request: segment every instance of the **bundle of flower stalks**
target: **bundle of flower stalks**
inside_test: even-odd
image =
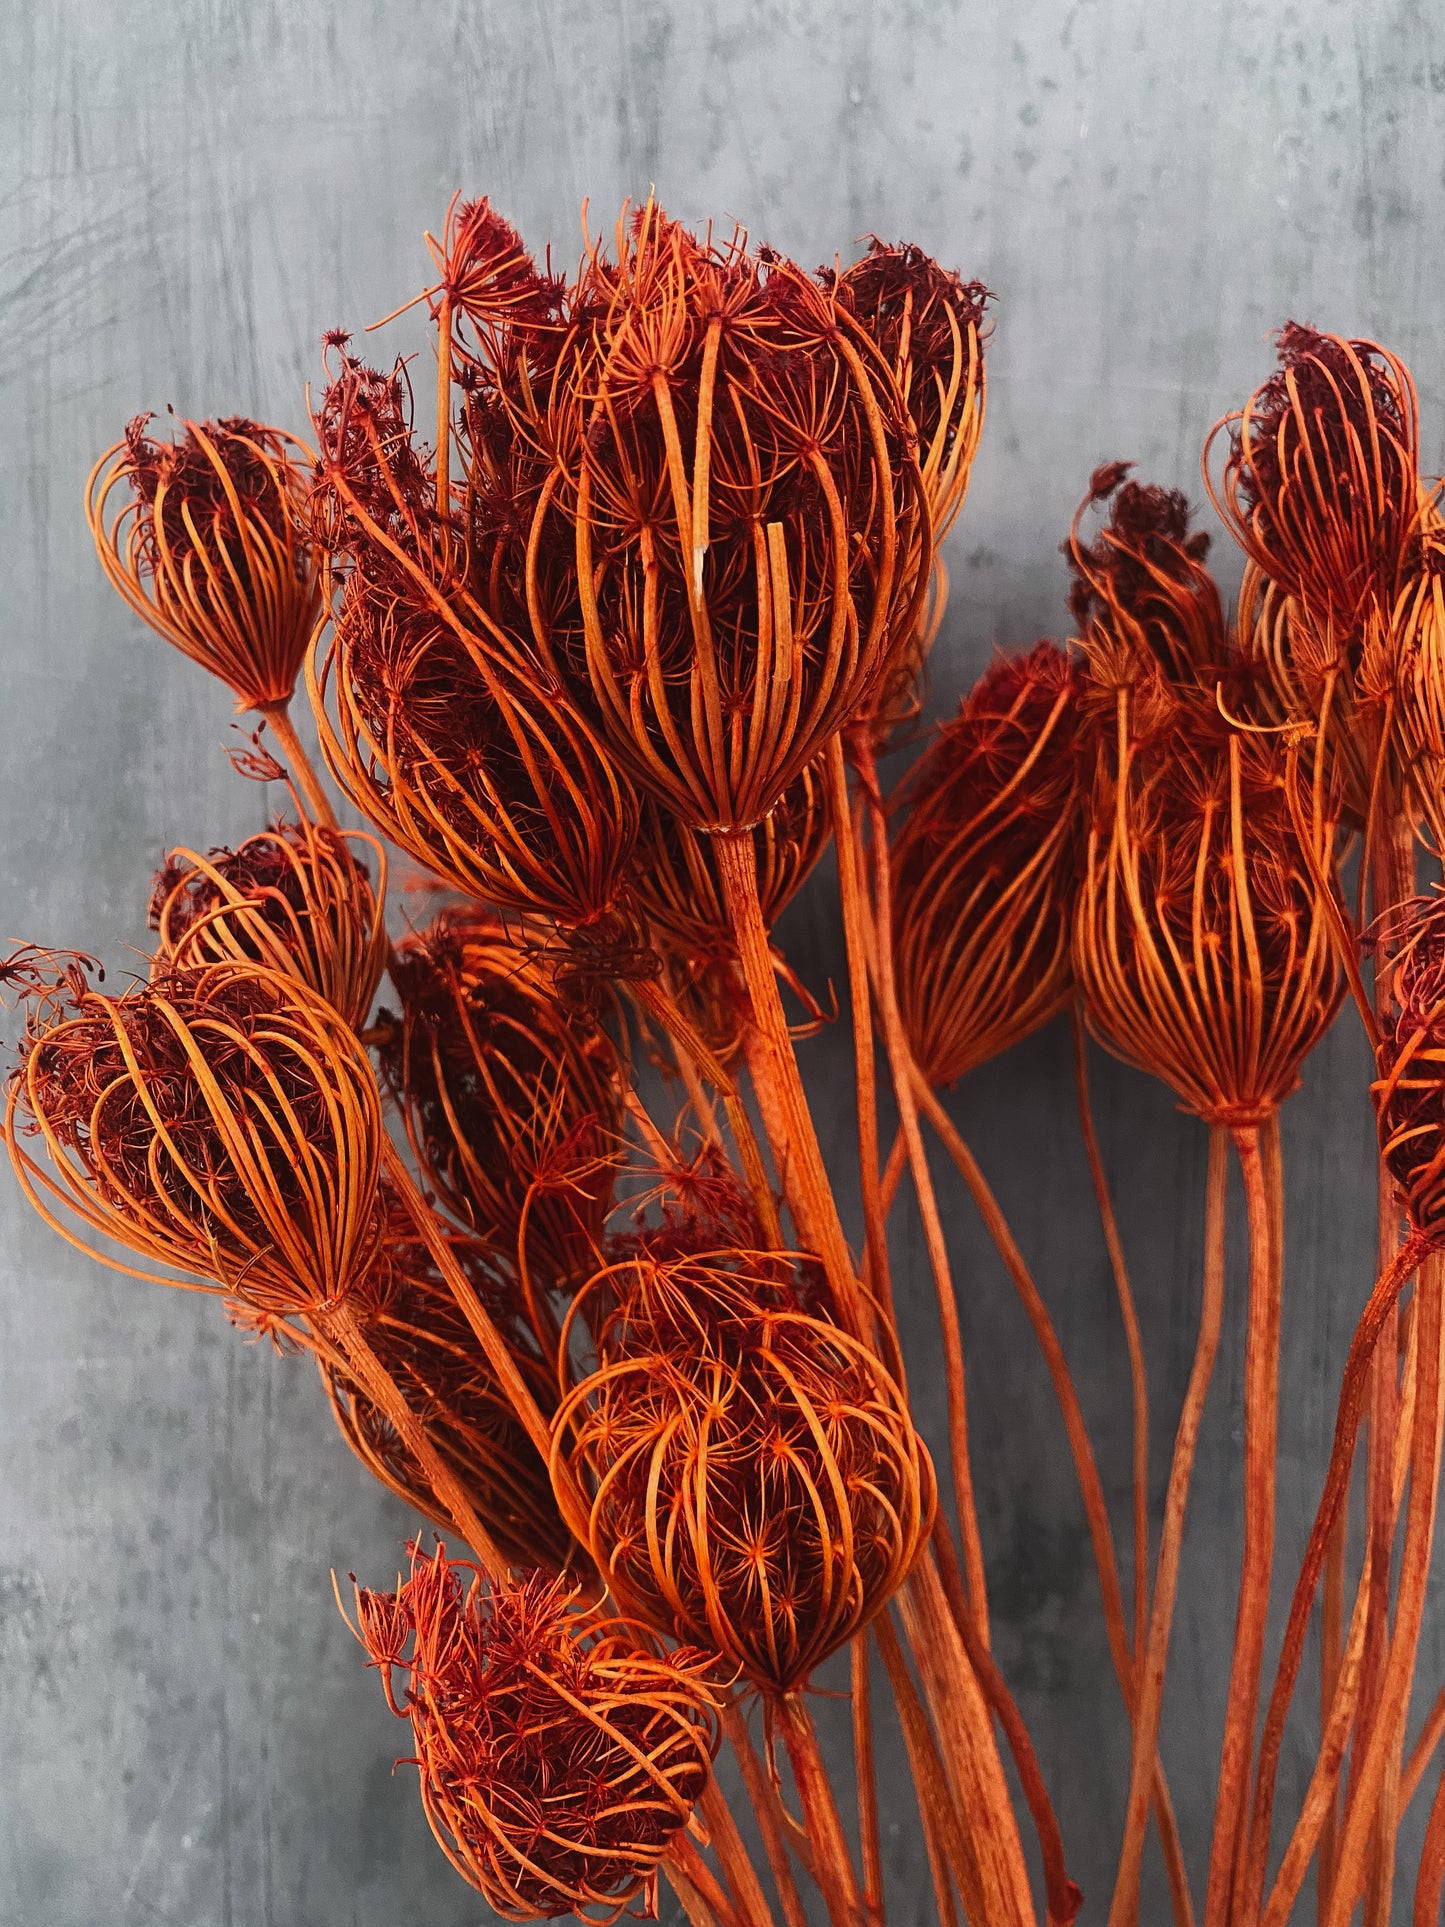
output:
[[[939,548],[963,502],[984,418],[987,292],[909,247],[872,242],[853,267],[811,273],[741,234],[689,233],[649,200],[556,277],[484,201],[450,207],[419,307],[435,329],[436,398],[416,392],[428,356],[377,367],[329,334],[313,444],[236,416],[153,437],[141,417],[95,468],[88,507],[102,562],[132,609],[262,717],[240,772],[292,785],[287,812],[235,849],[171,852],[153,887],[149,973],[114,995],[76,954],[25,947],[2,970],[24,1020],[5,1118],[16,1178],[52,1226],[124,1273],[214,1295],[236,1326],[313,1360],[343,1436],[362,1463],[438,1528],[392,1592],[358,1585],[347,1615],[411,1744],[425,1815],[455,1870],[508,1919],[652,1911],[663,1881],[697,1927],[876,1927],[887,1917],[873,1696],[893,1697],[941,1924],[1067,1927],[1082,1902],[1026,1726],[991,1651],[985,1544],[973,1495],[960,1313],[926,1133],[977,1204],[1033,1328],[1062,1411],[1133,1755],[1113,1896],[1091,1895],[1092,1918],[1137,1923],[1143,1850],[1156,1834],[1179,1927],[1283,1927],[1309,1878],[1324,1927],[1386,1926],[1400,1885],[1433,1923],[1445,1878],[1444,1699],[1407,1731],[1429,1573],[1445,1406],[1445,900],[1419,882],[1445,831],[1445,523],[1419,470],[1415,395],[1403,364],[1376,345],[1286,325],[1276,372],[1209,436],[1205,485],[1248,559],[1238,609],[1226,610],[1184,496],[1101,467],[1067,536],[1069,638],[995,660],[887,797],[878,758],[917,725],[947,584]],[[1312,1532],[1298,1576],[1274,1570],[1274,1513],[1285,1259],[1279,1111],[1345,1000],[1377,1053],[1380,1265],[1351,1346]],[[1047,1299],[939,1093],[1065,1011],[1074,1025],[1080,1122],[1114,1271],[1134,1420],[1133,1503],[1122,1548]],[[1241,1562],[1206,1890],[1192,1894],[1158,1745],[1195,1446],[1224,1321],[1227,1175],[1236,1161],[1248,1218]],[[1199,1121],[1207,1174],[1200,1327],[1159,1520],[1151,1517],[1145,1348],[1087,1100],[1088,1037],[1164,1082]],[[858,1174],[827,1170],[793,1046],[824,1016],[772,940],[774,921],[833,842],[856,1073]],[[936,1466],[915,1429],[890,1280],[889,1217],[906,1182],[917,1197],[935,1289],[948,1448]],[[432,880],[435,920],[387,937],[386,846]],[[824,1669],[851,1697],[852,1768],[821,1755],[809,1703]],[[302,670],[327,772],[372,830],[343,829],[289,717]],[[1396,1837],[1413,1801],[1433,1799],[1418,1868],[1396,1867]],[[1313,1762],[1302,1804],[1275,1800],[1283,1746]],[[1318,1718],[1291,1705],[1310,1640],[1324,1680]],[[712,1770],[725,1744],[749,1814],[731,1812]]]

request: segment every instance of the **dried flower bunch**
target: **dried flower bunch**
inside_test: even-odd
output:
[[[354,1627],[412,1741],[424,1811],[450,1864],[507,1919],[653,1913],[663,1879],[694,1927],[804,1927],[816,1900],[835,1927],[877,1927],[888,1911],[872,1708],[881,1668],[903,1731],[940,1923],[1066,1927],[1082,1904],[1042,1770],[990,1640],[987,1545],[971,1476],[963,1320],[924,1130],[936,1135],[981,1213],[1040,1345],[1075,1467],[1131,1754],[1110,1927],[1138,1927],[1152,1825],[1179,1927],[1198,1918],[1159,1744],[1192,1467],[1226,1312],[1228,1160],[1238,1161],[1249,1233],[1240,1561],[1204,1927],[1284,1927],[1312,1870],[1323,1927],[1389,1923],[1402,1824],[1445,1736],[1445,1693],[1406,1749],[1445,1428],[1445,906],[1419,875],[1445,830],[1445,540],[1404,363],[1375,344],[1286,325],[1277,372],[1214,432],[1213,498],[1248,558],[1238,609],[1226,608],[1186,496],[1105,463],[1068,530],[1071,635],[994,661],[888,794],[877,761],[917,716],[948,587],[939,547],[963,504],[984,419],[987,289],[900,245],[812,274],[741,233],[690,232],[649,199],[559,277],[486,201],[452,203],[417,300],[435,328],[437,397],[418,408],[410,359],[374,368],[330,333],[312,455],[284,432],[232,417],[155,441],[141,417],[95,469],[88,500],[102,565],[134,611],[260,713],[287,768],[255,737],[241,773],[293,784],[290,813],[226,849],[172,851],[154,884],[149,974],[112,996],[77,956],[22,947],[0,969],[26,1011],[5,1117],[16,1176],[46,1220],[123,1272],[217,1295],[242,1329],[312,1358],[344,1439],[364,1467],[473,1557],[420,1548],[392,1593],[357,1587]],[[1380,1270],[1354,1333],[1316,1515],[1274,1655],[1276,1441],[1287,1296],[1279,1111],[1348,995],[1377,1057]],[[1128,1574],[1063,1341],[986,1177],[939,1092],[1069,1010],[1081,1124],[1117,1291],[1134,1425]],[[1088,1101],[1088,1035],[1171,1089],[1208,1141],[1200,1329],[1155,1533],[1144,1336]],[[837,1006],[801,981],[779,940],[780,916],[832,842],[847,963],[861,1211],[845,1218],[794,1047]],[[933,1453],[918,1433],[895,1309],[889,1217],[905,1180],[916,1195],[935,1294],[947,1434]],[[442,901],[430,923],[387,937],[385,839],[422,867]],[[377,834],[342,828],[287,711],[303,665],[325,766]],[[1445,1782],[1438,1779],[1413,1887],[1416,1923],[1436,1919],[1445,1878]],[[852,1762],[824,1762],[808,1699],[842,1680],[852,1708]],[[1291,1711],[1321,1591],[1319,1730]],[[1275,1823],[1285,1744],[1311,1760],[1306,1797]],[[727,1743],[746,1828],[712,1771]]]

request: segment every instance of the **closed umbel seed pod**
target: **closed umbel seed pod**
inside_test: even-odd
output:
[[[1333,818],[1319,826],[1321,850],[1308,854],[1285,786],[1294,779],[1289,752],[1279,736],[1233,729],[1203,698],[1178,706],[1169,724],[1132,735],[1127,691],[1119,691],[1118,742],[1101,744],[1074,941],[1074,968],[1091,1026],[1108,1048],[1171,1085],[1185,1107],[1211,1122],[1244,1125],[1270,1113],[1298,1086],[1301,1063],[1333,1020],[1343,986],[1321,880],[1335,830]]]
[[[254,962],[295,977],[325,998],[354,1029],[364,1025],[386,961],[387,938],[384,924],[385,854],[377,840],[358,832],[337,832],[303,818],[295,823],[279,820],[270,829],[247,839],[235,850],[214,849],[205,856],[184,848],[173,850],[155,879],[149,919],[160,940],[156,967],[161,970],[219,961]],[[354,846],[365,846],[378,864],[378,883],[374,889]]]
[[[1372,1090],[1377,1115],[1382,1156],[1415,1232],[1436,1245],[1445,1242],[1445,899],[1438,895],[1410,902],[1390,915],[1380,936],[1387,936],[1393,952],[1389,960],[1389,997],[1379,1017],[1378,1078]]]
[[[384,375],[345,355],[316,422],[324,456],[312,508],[325,553],[333,629],[311,689],[324,759],[349,797],[383,833],[460,891],[516,913],[552,918],[570,930],[611,916],[636,832],[636,800],[557,677],[522,636],[503,630],[474,593],[461,526],[433,506],[436,476],[413,442],[410,397],[402,369]]]
[[[894,903],[894,966],[901,1014],[915,1063],[931,1085],[946,1085],[1035,1030],[1067,1002],[1072,986],[1070,951],[1073,906],[1082,854],[1077,742],[1082,672],[1059,647],[1043,641],[1024,656],[1000,659],[982,677],[907,780],[900,823],[891,850]]]
[[[586,691],[606,743],[637,781],[692,829],[742,831],[760,822],[836,731],[858,710],[912,636],[932,555],[927,506],[907,414],[892,373],[827,292],[774,252],[694,238],[651,202],[618,224],[615,263],[594,247],[566,301],[571,330],[541,397],[509,399],[511,432],[550,449],[555,473],[530,512],[527,595],[535,639],[571,686]],[[548,587],[560,560],[559,532],[572,534],[575,589]],[[574,596],[580,606],[580,635],[567,616]]]
[[[324,1314],[343,1301],[374,1260],[380,1241],[378,1190],[382,1135],[381,1105],[370,1067],[352,1031],[323,1000],[292,979],[251,965],[220,963],[174,971],[114,999],[89,991],[36,1005],[9,1095],[6,1129],[12,1160],[29,1199],[53,1227],[78,1244],[71,1218],[144,1259],[201,1279],[263,1317]],[[21,1143],[26,1134],[40,1137],[52,1167],[47,1171]],[[146,1278],[157,1276],[96,1252],[118,1268]]]
[[[1419,474],[1415,387],[1403,362],[1380,346],[1287,323],[1279,335],[1280,369],[1212,432],[1204,450],[1205,478],[1217,507],[1249,559],[1239,627],[1244,644],[1267,670],[1272,707],[1285,718],[1318,724],[1331,779],[1341,787],[1344,815],[1362,829],[1375,807],[1396,812],[1399,798],[1392,711],[1396,679],[1394,610],[1414,568],[1421,534],[1440,519]],[[1210,475],[1211,448],[1226,433],[1227,450],[1217,483]]]
[[[113,587],[154,630],[233,689],[238,709],[284,707],[291,695],[320,607],[319,577],[306,530],[306,451],[288,434],[238,417],[203,423],[183,421],[178,441],[154,442],[144,434],[149,418],[141,415],[93,469],[87,489],[87,510],[99,556]],[[125,486],[130,496],[112,513],[112,497]]]
[[[1096,680],[1112,683],[1129,680],[1143,668],[1155,668],[1168,683],[1213,691],[1217,678],[1230,667],[1231,650],[1218,589],[1205,561],[1210,542],[1207,532],[1190,530],[1191,509],[1183,492],[1127,480],[1131,464],[1116,461],[1096,469],[1063,549],[1074,578],[1068,604]],[[1108,502],[1109,516],[1091,544],[1083,540],[1082,520],[1090,508]]]
[[[980,282],[967,283],[911,244],[887,244],[872,236],[864,256],[840,274],[823,270],[818,277],[881,358],[898,387],[915,438],[918,463],[928,509],[930,544],[919,548],[915,562],[931,569],[928,598],[920,609],[913,634],[869,698],[853,728],[866,728],[880,752],[893,730],[919,713],[926,660],[941,622],[949,585],[940,547],[963,506],[983,428],[985,407],[984,316],[990,293]]]
[[[620,1130],[620,1073],[614,1048],[598,1024],[560,998],[550,961],[519,948],[504,925],[482,911],[446,914],[398,944],[393,976],[402,1004],[401,1018],[380,1021],[382,1070],[403,1111],[410,1140],[426,1178],[465,1227],[515,1265],[525,1222],[526,1268],[539,1294],[572,1289],[594,1270],[612,1197],[614,1152]]]
[[[599,1927],[616,1919],[639,1895],[648,1914],[655,1914],[658,1867],[706,1788],[717,1743],[716,1713],[692,1655],[649,1652],[643,1631],[577,1611],[565,1581],[536,1576],[491,1583],[439,1547],[429,1560],[414,1547],[411,1575],[392,1595],[357,1589],[358,1635],[378,1669],[391,1710],[411,1721],[423,1805],[434,1834],[453,1866],[503,1919],[528,1920],[575,1914]]]
[[[777,1254],[731,1250],[666,1259],[646,1254],[600,1273],[581,1300],[603,1293],[594,1372],[579,1384],[557,1415],[553,1452],[593,1494],[589,1536],[593,1555],[621,1608],[671,1636],[711,1649],[773,1695],[789,1694],[881,1608],[910,1571],[931,1526],[935,1493],[932,1467],[895,1383],[873,1354],[814,1306],[805,1276]]]
[[[460,1308],[405,1210],[390,1209],[384,1250],[353,1298],[353,1311],[369,1346],[459,1480],[499,1552],[513,1566],[559,1571],[573,1543],[556,1509],[545,1464],[534,1448]],[[372,1474],[444,1529],[452,1529],[448,1504],[386,1414],[342,1361],[321,1354],[317,1362],[340,1430],[353,1451]],[[545,1359],[530,1329],[518,1284],[476,1240],[448,1231],[448,1244],[501,1334],[541,1410],[549,1413],[557,1399],[555,1362]]]

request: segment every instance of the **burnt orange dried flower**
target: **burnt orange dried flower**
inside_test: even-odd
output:
[[[1291,808],[1292,754],[1279,735],[1234,729],[1204,697],[1178,705],[1168,726],[1134,732],[1126,692],[1118,692],[1118,742],[1101,747],[1074,939],[1074,969],[1091,1026],[1111,1050],[1170,1084],[1186,1107],[1209,1121],[1239,1125],[1260,1120],[1297,1087],[1302,1061],[1332,1022],[1343,988],[1323,889],[1336,827],[1331,816],[1308,828]],[[1314,852],[1301,845],[1301,833],[1319,838]]]
[[[1421,565],[1400,593],[1392,622],[1392,652],[1396,672],[1395,697],[1398,743],[1415,804],[1415,815],[1425,818],[1437,852],[1445,851],[1445,542],[1437,536],[1422,545]]]
[[[982,430],[985,404],[984,319],[990,292],[980,281],[967,283],[912,244],[887,244],[871,235],[865,255],[839,275],[824,271],[819,278],[877,349],[893,375],[917,437],[919,466],[929,505],[935,544],[948,533],[963,503]]]
[[[667,1258],[645,1251],[600,1273],[578,1304],[600,1294],[595,1371],[564,1401],[554,1428],[554,1457],[593,1491],[589,1535],[592,1554],[621,1608],[667,1634],[708,1647],[773,1694],[788,1694],[881,1608],[911,1568],[931,1525],[935,1493],[932,1467],[893,1379],[870,1351],[831,1321],[809,1271],[774,1253],[730,1250]]]
[[[1418,420],[1414,387],[1403,361],[1372,342],[1330,335],[1290,322],[1279,332],[1279,370],[1237,411],[1218,425],[1210,439],[1226,431],[1229,443],[1215,502],[1252,561],[1293,600],[1324,662],[1355,645],[1367,607],[1388,611],[1396,595],[1400,569],[1418,525],[1422,499],[1418,463]]]
[[[96,465],[87,484],[87,513],[106,576],[131,608],[164,638],[230,686],[240,709],[274,710],[288,703],[321,606],[318,571],[306,533],[307,450],[289,434],[237,417],[210,422],[181,421],[179,440],[157,443],[145,434],[150,417],[140,415]],[[112,510],[113,498],[128,488],[119,510]]]
[[[316,421],[324,459],[312,506],[326,555],[334,631],[311,691],[324,756],[347,795],[385,834],[454,887],[508,910],[553,918],[570,929],[611,916],[636,832],[636,801],[554,672],[539,659],[527,638],[504,631],[473,593],[462,527],[435,507],[435,471],[413,441],[410,397],[402,368],[386,376],[345,355]]]
[[[303,817],[296,823],[278,820],[271,828],[247,839],[235,850],[213,849],[206,857],[182,847],[172,851],[154,883],[148,921],[159,937],[157,970],[222,961],[252,962],[294,976],[321,995],[356,1030],[364,1024],[386,963],[387,941],[383,915],[386,863],[382,845],[363,833],[334,831]],[[369,849],[378,866],[378,886],[374,889],[356,847]]]
[[[900,1010],[915,1063],[932,1085],[947,1085],[1038,1028],[1066,1003],[1072,991],[1071,926],[1082,854],[1078,735],[1082,673],[1062,649],[1043,641],[1025,655],[994,662],[906,780],[902,821],[890,849],[894,895],[894,963]]]
[[[1095,470],[1064,547],[1074,579],[1068,602],[1096,682],[1108,686],[1135,680],[1141,671],[1155,669],[1170,684],[1202,687],[1212,694],[1217,678],[1231,667],[1232,652],[1218,589],[1206,564],[1209,534],[1190,530],[1191,508],[1183,492],[1127,480],[1132,464],[1114,461]],[[1082,521],[1090,508],[1108,503],[1109,516],[1091,544],[1083,540]]]
[[[380,1234],[377,1200],[382,1134],[380,1102],[371,1069],[350,1027],[324,1001],[291,978],[247,964],[219,963],[176,970],[114,998],[75,985],[35,1005],[7,1104],[6,1136],[17,1175],[32,1204],[61,1235],[89,1250],[71,1221],[148,1262],[167,1265],[267,1317],[324,1314],[341,1303],[374,1261]],[[48,1156],[48,1171],[24,1147],[25,1136],[39,1137]],[[142,1278],[160,1276],[97,1251],[107,1263]]]
[[[525,526],[524,602],[539,649],[592,700],[608,744],[640,784],[694,830],[744,830],[759,822],[880,680],[913,634],[931,558],[928,512],[910,424],[894,376],[833,295],[771,251],[695,238],[651,202],[617,226],[615,263],[593,247],[565,301],[565,325],[496,322],[472,446],[500,445],[487,459],[504,551],[515,556]],[[545,450],[551,471],[542,485],[513,489],[518,464],[536,478],[527,450]]]
[[[358,1634],[381,1674],[389,1706],[411,1722],[423,1805],[433,1833],[454,1867],[500,1916],[516,1921],[576,1914],[596,1924],[614,1921],[636,1897],[654,1914],[659,1866],[707,1785],[718,1740],[715,1709],[692,1655],[649,1652],[640,1629],[578,1611],[565,1581],[533,1576],[509,1583],[490,1582],[440,1548],[428,1560],[413,1546],[411,1575],[392,1595],[357,1589]]]
[[[918,462],[929,511],[933,576],[912,637],[866,704],[866,724],[878,750],[898,725],[916,716],[921,705],[925,661],[939,628],[947,595],[947,574],[939,549],[963,505],[983,427],[985,407],[984,316],[990,293],[980,282],[965,283],[912,244],[888,245],[871,236],[865,256],[838,275],[823,270],[818,277],[879,353],[899,388],[916,441]]]
[[[367,1342],[438,1451],[449,1464],[503,1557],[513,1566],[561,1570],[572,1542],[557,1510],[544,1462],[539,1457],[426,1246],[406,1212],[393,1206],[388,1212],[385,1248],[355,1296],[354,1310]],[[449,1505],[387,1415],[343,1363],[323,1354],[317,1360],[340,1430],[354,1452],[377,1478],[444,1529],[452,1528]],[[448,1244],[509,1347],[527,1385],[544,1414],[556,1406],[556,1363],[544,1358],[529,1326],[520,1286],[479,1241],[448,1231]]]
[[[1372,796],[1393,812],[1399,777],[1392,752],[1397,640],[1392,618],[1399,595],[1414,570],[1420,534],[1439,520],[1419,473],[1417,404],[1409,372],[1398,358],[1370,341],[1344,339],[1289,322],[1279,333],[1280,368],[1240,410],[1217,425],[1205,447],[1205,477],[1217,507],[1249,557],[1238,628],[1245,647],[1267,670],[1271,706],[1282,718],[1318,723],[1332,779],[1341,785],[1345,816],[1358,828],[1370,820]],[[1217,484],[1209,475],[1210,452],[1218,435],[1228,433],[1227,451]]]
[[[464,1225],[513,1264],[524,1242],[528,1282],[539,1296],[573,1288],[594,1270],[612,1198],[613,1150],[621,1131],[621,1078],[615,1051],[602,1029],[583,1012],[561,1000],[550,960],[518,947],[504,924],[480,911],[444,913],[426,930],[401,940],[392,973],[402,1004],[402,1017],[383,1022],[380,1055],[384,1076],[402,1107],[410,1141],[428,1181]]]
[[[1378,1079],[1371,1091],[1377,1112],[1382,1158],[1393,1179],[1414,1231],[1436,1244],[1445,1242],[1445,898],[1438,894],[1408,903],[1388,915],[1371,939],[1383,955],[1388,942],[1388,998],[1379,1014]]]

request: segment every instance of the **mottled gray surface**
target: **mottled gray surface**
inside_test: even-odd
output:
[[[422,229],[438,224],[454,186],[484,192],[569,260],[582,195],[600,223],[651,182],[679,216],[732,216],[811,263],[869,231],[916,239],[999,290],[989,423],[970,504],[951,550],[956,594],[934,669],[942,705],[998,642],[1024,643],[1062,621],[1059,538],[1093,464],[1117,455],[1192,487],[1200,436],[1268,367],[1267,331],[1289,314],[1385,338],[1415,365],[1432,462],[1442,449],[1440,306],[1445,17],[1427,1],[1043,0],[422,0],[7,0],[0,8],[0,652],[0,933],[95,948],[121,973],[163,844],[231,839],[258,825],[266,801],[225,767],[226,698],[121,611],[92,560],[79,502],[89,462],[141,406],[301,421],[323,327],[382,315],[423,280]],[[330,1603],[328,1567],[386,1575],[409,1522],[346,1455],[305,1368],[246,1348],[207,1305],[128,1282],[62,1247],[21,1205],[0,1182],[0,1912],[4,1927],[368,1927],[475,1922],[482,1913],[431,1846],[411,1787],[388,1771],[401,1740]],[[1025,1325],[963,1199],[947,1200],[973,1370],[973,1432],[1001,1656],[1035,1732],[1093,1922],[1104,1917],[1128,1760],[1064,1438]],[[1285,1114],[1291,1219],[1281,1493],[1284,1558],[1297,1551],[1317,1487],[1343,1348],[1368,1279],[1372,1184],[1365,1053],[1345,1020]],[[1123,1357],[1071,1108],[1067,1036],[1055,1029],[973,1080],[956,1099],[1056,1312],[1115,1500],[1126,1501],[1128,1435]],[[1099,1110],[1154,1366],[1158,1483],[1193,1343],[1202,1198],[1202,1132],[1142,1077],[1099,1065]],[[1236,1570],[1241,1358],[1238,1278],[1200,1455],[1164,1742],[1191,1860],[1202,1872]],[[900,1227],[898,1251],[920,1403],[937,1436],[927,1279],[915,1227]],[[889,1739],[890,1859],[897,1922],[932,1914]],[[798,960],[815,986],[840,968],[832,899],[822,878],[789,922]],[[807,1048],[838,1166],[848,1154],[846,1038],[836,1029]],[[1424,1642],[1423,1679],[1445,1667],[1439,1619]]]

